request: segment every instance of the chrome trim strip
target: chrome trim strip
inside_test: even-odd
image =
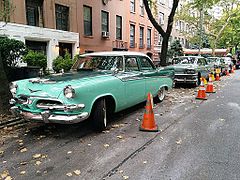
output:
[[[80,110],[84,108],[86,106],[83,104],[78,104],[76,105],[52,105],[54,106],[48,105],[50,106],[46,105],[36,105],[37,108],[47,110],[62,110],[67,111]]]
[[[46,123],[51,123],[49,122],[64,124],[72,124],[80,122],[88,118],[91,115],[87,112],[82,112],[81,114],[77,115],[59,115],[51,114],[51,112],[49,111],[45,111],[40,114],[34,114],[30,112],[22,111],[16,106],[14,106],[10,108],[10,112],[11,111],[13,115],[20,117],[22,117],[27,120],[38,121],[40,121]]]

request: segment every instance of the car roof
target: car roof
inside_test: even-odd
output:
[[[202,56],[180,56],[176,57],[173,58],[186,58],[188,57],[193,58],[205,58]]]
[[[96,52],[83,54],[81,55],[82,57],[89,56],[137,56],[135,55],[140,56],[150,57],[145,54],[140,52],[128,51],[103,51],[101,52]]]

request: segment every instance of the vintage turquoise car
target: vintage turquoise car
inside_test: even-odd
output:
[[[105,129],[107,125],[109,114],[117,112],[137,104],[146,100],[147,93],[150,91],[157,100],[162,101],[165,96],[165,91],[172,87],[173,81],[174,71],[171,70],[157,69],[147,55],[135,52],[97,52],[82,55],[74,64],[70,73],[62,73],[43,78],[35,78],[16,81],[11,83],[10,87],[13,97],[10,102],[12,105],[11,109],[12,113],[16,115],[32,121],[41,121],[45,123],[77,123],[86,119],[92,120],[94,128],[99,131]]]
[[[208,76],[211,71],[214,71],[214,69],[213,65],[208,64],[207,60],[203,57],[199,56],[180,56],[172,59],[172,65],[166,67],[165,69],[173,69],[175,70],[175,74],[174,83],[177,84],[191,84],[196,86],[200,84],[200,78],[203,77],[207,79],[208,79]]]

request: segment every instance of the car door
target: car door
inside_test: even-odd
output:
[[[139,64],[136,56],[125,56],[124,61],[125,61],[124,65],[125,64],[124,72],[120,74],[119,74],[118,78],[122,80],[124,82],[125,90],[125,98],[126,106],[130,107],[130,106],[134,105],[143,101],[145,97],[145,81],[142,72],[140,72]]]
[[[210,71],[209,67],[205,58],[198,58],[197,62],[199,71],[200,72],[202,77],[208,78],[208,75]]]
[[[138,60],[140,65],[141,71],[143,74],[145,81],[145,94],[146,96],[148,92],[150,92],[154,95],[156,95],[159,89],[161,78],[159,78],[159,76],[158,72],[155,67],[152,63],[150,59],[147,57],[143,56],[139,56]]]

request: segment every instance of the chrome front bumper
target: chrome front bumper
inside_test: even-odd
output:
[[[46,123],[51,123],[68,124],[72,124],[80,122],[88,118],[89,117],[89,113],[87,112],[82,112],[81,114],[75,115],[59,115],[53,114],[49,111],[47,110],[42,112],[38,114],[36,114],[29,112],[20,110],[17,106],[14,106],[10,108],[10,110],[13,115],[18,117],[22,117],[27,120],[38,121]]]

